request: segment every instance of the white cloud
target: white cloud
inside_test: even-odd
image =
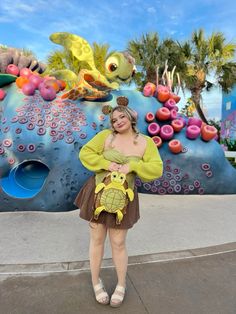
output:
[[[0,16],[0,23],[11,23],[12,22],[12,18],[7,16]]]
[[[156,9],[153,7],[148,7],[147,10],[148,13],[155,14],[156,13]]]
[[[35,11],[34,5],[30,5],[23,1],[17,1],[1,0],[1,2],[0,6],[1,12],[5,18],[17,17],[17,16],[19,17],[25,14],[30,14]]]
[[[178,16],[174,14],[175,15],[170,15],[170,19],[173,20],[179,19],[178,18]]]
[[[124,7],[130,6],[129,5],[129,3],[125,1],[120,4]]]

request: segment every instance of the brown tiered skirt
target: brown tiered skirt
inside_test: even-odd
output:
[[[138,194],[135,186],[134,193],[134,200],[128,203],[128,205],[126,209],[126,213],[121,221],[120,225],[116,224],[116,214],[110,213],[103,211],[100,214],[97,220],[93,218],[95,198],[95,176],[90,177],[81,189],[76,198],[74,203],[80,210],[80,217],[88,221],[95,222],[103,224],[108,228],[125,229],[130,229],[137,222],[140,217],[139,209],[139,205]]]

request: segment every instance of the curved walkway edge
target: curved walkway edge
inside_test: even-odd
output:
[[[144,194],[139,194],[141,218],[128,234],[127,243],[130,265],[195,258],[201,256],[213,255],[227,252],[236,251],[236,230],[235,226],[236,216],[236,195],[169,195],[163,196]],[[43,212],[10,212],[0,213],[0,275],[9,275],[74,271],[83,271],[89,269],[88,255],[89,239],[89,230],[88,223],[79,217],[79,209],[71,212],[59,212],[55,213]],[[112,267],[111,252],[108,241],[106,241],[103,268]]]
[[[200,257],[216,255],[232,252],[236,252],[236,242],[232,242],[234,243],[229,243],[215,246],[200,248],[184,250],[180,251],[166,252],[153,254],[149,254],[134,256],[130,256],[128,264],[129,266],[133,265],[142,264],[165,262],[188,259],[192,259]],[[89,260],[83,261],[64,262],[50,263],[26,264],[18,264],[0,265],[0,275],[8,276],[23,275],[31,275],[39,273],[49,273],[66,272],[75,271],[80,272],[89,270]],[[113,267],[112,258],[105,258],[103,262],[102,268],[108,268]]]

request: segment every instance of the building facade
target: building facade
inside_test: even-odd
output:
[[[222,102],[222,113],[221,132],[221,140],[222,144],[224,144],[228,150],[232,151],[236,151],[236,85],[235,85],[231,92],[227,94],[228,93],[223,93]]]

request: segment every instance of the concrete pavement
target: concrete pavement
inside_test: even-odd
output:
[[[236,230],[235,226],[236,218],[236,195],[208,195],[200,196],[196,195],[178,196],[171,195],[163,196],[140,194],[141,220],[129,231],[127,241],[129,256],[133,257],[153,254],[166,253],[181,251],[187,251],[198,248],[202,248],[236,242]],[[88,258],[89,232],[88,223],[80,218],[77,210],[71,212],[57,213],[35,212],[20,212],[0,213],[0,272],[43,271],[54,271],[69,269],[79,269],[86,266]],[[105,258],[109,259],[111,255],[108,242],[105,251]]]
[[[0,213],[0,314],[39,314],[110,313],[114,311],[122,313],[153,314],[236,314],[236,291],[236,195],[219,195],[163,196],[140,194],[141,219],[128,233],[129,262],[127,280],[127,293],[125,301],[121,308],[115,309],[97,304],[94,299],[90,279],[88,257],[88,245],[89,241],[88,224],[79,218],[78,211],[59,213],[27,212]],[[102,272],[102,277],[109,292],[113,291],[116,280],[115,270],[112,266],[109,244],[107,242]]]
[[[0,314],[93,314],[108,313],[137,314],[235,314],[236,304],[235,292],[236,288],[236,252],[201,257],[197,257],[170,262],[152,263],[133,265],[128,266],[127,283],[127,292],[124,302],[120,308],[114,309],[109,306],[100,305],[95,301],[90,281],[90,274],[86,271],[67,272],[61,273],[25,275],[8,277],[4,280],[0,278]],[[110,295],[113,291],[116,278],[114,268],[107,268],[102,270],[101,276]]]

